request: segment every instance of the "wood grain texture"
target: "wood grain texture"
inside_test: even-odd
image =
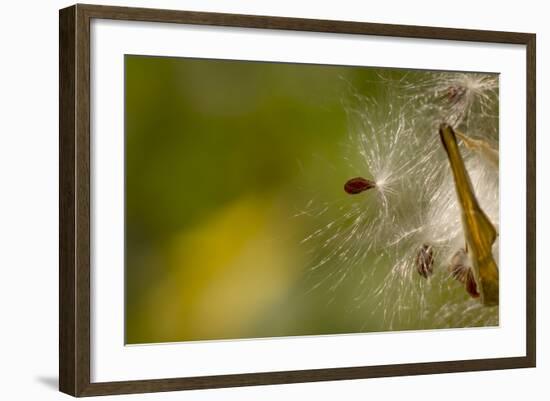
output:
[[[400,376],[407,376],[444,373],[521,368],[531,367],[525,357],[506,358],[439,362],[361,367],[338,368],[290,371],[200,377],[148,380],[95,383],[86,388],[80,395],[89,396],[154,392],[217,388],[236,387],[262,385],[343,380],[348,380]]]
[[[90,261],[90,59],[90,20],[86,13],[81,12],[77,5],[76,12],[76,27],[75,31],[76,39],[76,105],[75,109],[76,117],[75,154],[76,170],[75,199],[76,239],[75,243],[76,253],[76,328],[77,332],[76,345],[76,390],[79,395],[90,385]]]
[[[536,171],[535,157],[536,145],[535,123],[536,119],[535,71],[536,67],[536,39],[534,34],[352,22],[163,10],[87,5],[78,5],[60,10],[59,20],[60,38],[60,147],[60,191],[59,198],[60,218],[59,357],[59,386],[61,391],[74,396],[85,396],[228,387],[411,375],[534,367],[536,362],[536,269],[535,265]],[[91,383],[90,378],[91,355],[90,350],[90,22],[92,18],[189,24],[334,33],[518,44],[526,46],[527,52],[527,244],[527,289],[526,356],[522,357],[392,365],[241,374],[202,377]]]
[[[59,125],[60,129],[59,144],[59,291],[59,386],[60,390],[69,394],[75,394],[74,372],[76,372],[75,355],[76,350],[75,311],[76,289],[74,280],[75,276],[75,204],[74,200],[75,188],[75,139],[75,104],[76,100],[75,83],[75,38],[74,34],[75,24],[75,6],[60,12],[59,25],[60,29],[59,36]]]
[[[536,367],[536,35],[530,34],[526,43],[527,49],[527,74],[526,78],[527,96],[527,122],[526,120],[527,128],[527,164],[526,181],[527,185],[526,202],[527,211],[526,224],[526,292],[527,296],[526,303],[526,357],[532,367]]]
[[[79,395],[90,383],[90,210],[90,171],[89,166],[90,150],[89,135],[90,131],[89,114],[89,18],[75,6],[60,10],[60,136],[60,323],[60,344],[59,389],[69,395]]]
[[[91,18],[104,18],[120,20],[159,22],[182,23],[186,24],[285,30],[369,35],[411,38],[437,39],[502,43],[526,44],[530,34],[510,32],[415,26],[347,21],[339,21],[281,17],[186,11],[120,7],[78,4],[79,9],[87,13]]]

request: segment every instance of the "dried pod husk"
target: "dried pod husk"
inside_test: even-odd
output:
[[[430,277],[433,273],[433,268],[434,260],[433,249],[430,245],[424,244],[419,250],[416,257],[416,265],[417,271],[422,277],[426,278]]]
[[[357,177],[350,179],[345,183],[344,188],[345,192],[352,195],[361,193],[376,186],[376,182],[360,177]]]
[[[472,267],[475,271],[475,280],[479,287],[479,291],[482,304],[486,306],[494,306],[499,304],[499,275],[498,266],[491,251],[497,237],[497,232],[493,224],[480,206],[474,192],[473,187],[458,145],[455,132],[449,124],[441,124],[439,132],[445,150],[449,159],[461,212],[463,230],[469,253],[471,257]],[[474,293],[470,280],[471,295],[477,293],[477,287]]]

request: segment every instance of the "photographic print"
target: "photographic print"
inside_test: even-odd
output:
[[[499,77],[496,73],[394,69],[389,68],[125,55],[125,341],[130,344],[344,334],[499,326]]]

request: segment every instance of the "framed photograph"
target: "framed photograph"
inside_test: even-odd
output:
[[[60,10],[60,390],[74,396],[84,396],[535,367],[535,34],[86,5],[77,5]]]

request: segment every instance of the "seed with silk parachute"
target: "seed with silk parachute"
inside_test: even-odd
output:
[[[477,289],[477,286],[473,272],[469,262],[468,257],[466,250],[462,248],[453,255],[449,269],[451,277],[464,285],[467,292],[472,298],[478,298],[480,295]]]
[[[352,195],[361,193],[376,186],[376,183],[370,180],[360,177],[356,177],[351,179],[346,182],[344,188],[345,192]]]
[[[417,254],[416,261],[416,265],[417,271],[422,277],[426,278],[430,277],[433,273],[433,269],[434,259],[433,250],[431,246],[424,243],[420,249]]]

